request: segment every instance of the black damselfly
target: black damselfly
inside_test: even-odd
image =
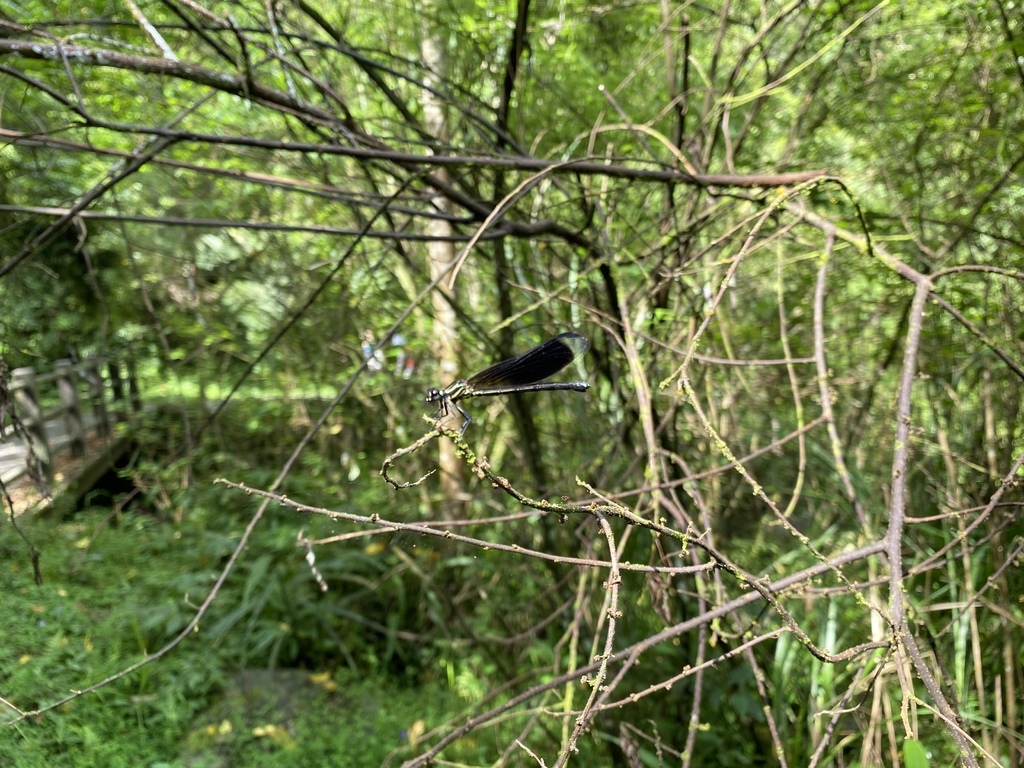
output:
[[[457,380],[443,389],[429,388],[425,399],[429,403],[439,402],[439,414],[446,417],[453,408],[465,418],[460,434],[464,434],[471,420],[469,415],[457,402],[470,397],[503,395],[527,392],[563,390],[582,391],[589,389],[589,383],[580,381],[560,383],[543,381],[569,365],[588,350],[590,341],[581,335],[567,331],[537,346],[518,357],[498,363],[466,379]]]

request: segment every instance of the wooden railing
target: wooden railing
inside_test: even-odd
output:
[[[103,438],[111,435],[114,424],[141,409],[141,400],[133,363],[129,361],[106,361],[96,358],[90,358],[78,364],[69,359],[56,360],[52,371],[40,374],[32,367],[17,368],[12,372],[10,386],[16,416],[27,434],[27,444],[34,457],[40,476],[49,484],[54,476],[54,459],[63,452],[70,451],[73,456],[81,456],[86,452],[87,435],[93,431]],[[8,483],[28,472],[28,462],[22,461],[20,467],[4,472],[3,481]],[[2,425],[10,441],[12,422]]]

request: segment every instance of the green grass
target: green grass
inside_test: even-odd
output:
[[[332,653],[306,602],[316,599],[316,589],[300,590],[302,559],[294,547],[294,534],[285,535],[268,521],[199,630],[163,658],[91,694],[84,695],[41,716],[0,728],[0,765],[20,768],[66,766],[377,766],[406,742],[405,735],[421,719],[430,728],[456,714],[463,705],[439,683],[394,675],[372,660],[372,647],[352,639],[348,657]],[[25,545],[6,521],[0,529],[0,559],[4,564],[4,598],[0,603],[0,696],[25,711],[41,708],[119,671],[162,646],[186,625],[237,537],[238,525],[222,518],[219,529],[208,516],[195,512],[183,526],[142,515],[124,515],[117,526],[105,526],[86,553],[84,544],[103,521],[105,510],[90,510],[67,522],[42,519],[22,526],[42,554],[43,586],[36,586]],[[284,650],[278,643],[276,660],[304,669],[283,670],[287,686],[271,695],[248,697],[238,691],[240,669],[266,667],[274,646],[267,633],[288,636]],[[290,595],[280,598],[282,579]]]

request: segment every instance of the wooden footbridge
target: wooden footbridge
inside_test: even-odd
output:
[[[130,441],[126,424],[142,405],[132,362],[90,358],[78,364],[69,359],[56,361],[51,370],[40,372],[31,367],[14,369],[6,383],[0,359],[0,483],[13,501],[16,515],[30,508],[37,512],[56,507],[63,509],[74,505],[128,449]],[[9,504],[4,503],[5,513],[10,514]]]

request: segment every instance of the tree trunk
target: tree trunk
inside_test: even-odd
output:
[[[423,90],[424,126],[440,148],[448,144],[447,116],[442,101],[428,88],[443,81],[447,63],[442,38],[425,28],[421,51],[427,72],[424,81],[427,88]],[[455,311],[441,290],[431,296],[434,315],[434,354],[440,365],[444,385],[454,379],[457,371],[458,347]],[[429,272],[432,280],[449,271],[455,259],[456,251],[452,242],[443,238],[452,235],[452,227],[446,219],[429,218],[425,227],[426,233],[440,239],[428,241]],[[442,439],[439,443],[439,463],[442,487],[450,505],[446,515],[456,516],[456,507],[464,497],[463,468],[450,441]],[[432,197],[432,205],[441,213],[450,213],[452,205],[448,199],[439,194]],[[456,286],[446,278],[439,284],[454,301],[456,294]],[[445,185],[450,180],[447,171],[441,167],[436,175]]]

